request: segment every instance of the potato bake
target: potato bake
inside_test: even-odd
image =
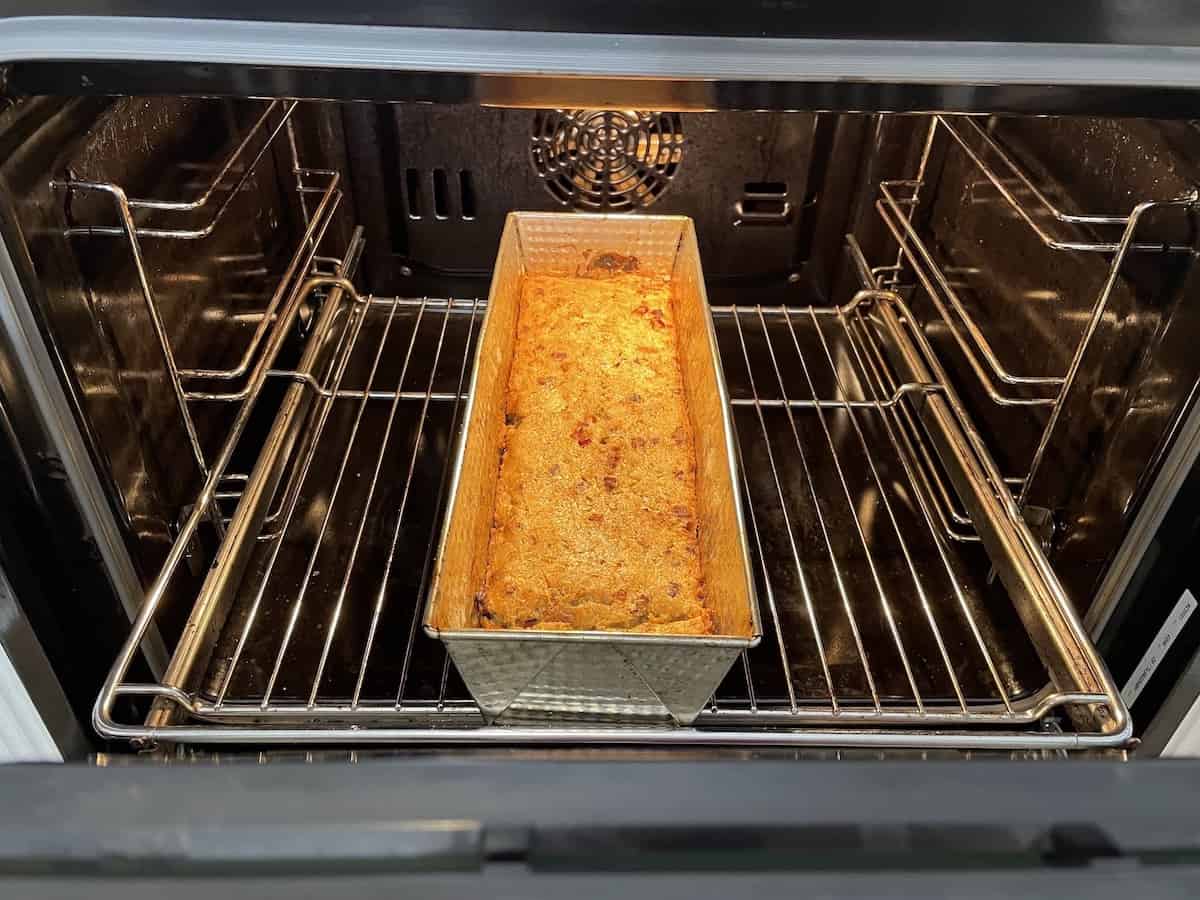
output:
[[[586,276],[527,275],[523,280],[512,364],[506,392],[504,433],[484,586],[476,601],[482,627],[569,630],[604,630],[673,634],[710,634],[714,630],[701,574],[697,521],[695,448],[686,406],[668,280],[637,273],[627,257],[622,265],[593,267]]]

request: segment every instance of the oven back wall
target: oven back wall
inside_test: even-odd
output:
[[[501,109],[464,105],[395,104],[388,105],[347,104],[343,109],[355,203],[367,230],[365,265],[373,292],[414,294],[411,276],[477,276],[486,287],[506,214],[512,210],[623,212],[640,209],[659,214],[685,214],[695,219],[701,252],[709,279],[765,279],[783,284],[809,259],[821,186],[826,177],[838,116],[804,113],[657,114],[625,110],[610,111]]]

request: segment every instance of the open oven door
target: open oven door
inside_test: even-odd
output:
[[[7,896],[176,897],[312,895],[365,898],[410,891],[419,896],[559,897],[581,889],[595,897],[862,896],[1194,896],[1200,885],[1200,819],[1194,799],[1200,763],[1118,763],[1042,764],[730,759],[700,762],[628,762],[615,757],[566,761],[527,756],[460,759],[372,758],[333,753],[313,761],[149,766],[133,763],[108,767],[0,767],[0,885]]]

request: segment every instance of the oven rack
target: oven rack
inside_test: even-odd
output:
[[[1056,204],[992,134],[975,117],[933,115],[914,178],[881,181],[875,208],[897,247],[896,264],[871,270],[873,284],[902,291],[915,287],[924,292],[988,400],[1000,407],[1032,407],[1044,410],[1045,420],[1027,470],[1006,480],[1017,490],[1019,504],[1023,507],[1091,342],[1098,330],[1129,253],[1193,252],[1190,245],[1137,240],[1138,228],[1158,210],[1174,207],[1192,208],[1200,201],[1200,192],[1193,191],[1182,197],[1138,202],[1127,214],[1069,213]],[[1109,259],[1107,274],[1092,304],[1066,371],[1045,373],[1013,372],[1002,363],[966,301],[960,295],[953,272],[938,255],[917,224],[935,148],[943,146],[961,154],[986,185],[1000,197],[999,211],[1007,211],[1050,252],[1101,254]],[[1115,239],[1097,239],[1083,234],[1116,233]]]
[[[733,670],[693,728],[657,728],[563,722],[486,727],[442,647],[418,628],[471,352],[486,305],[482,300],[368,297],[337,275],[310,278],[291,287],[240,398],[234,425],[97,701],[93,724],[108,738],[186,743],[667,743],[986,748],[1119,746],[1131,733],[1124,707],[920,329],[897,294],[872,287],[835,307],[716,306],[713,313],[735,416],[751,542],[767,634]],[[154,684],[128,681],[129,667],[206,508],[221,490],[230,459],[265,383],[292,382],[254,469],[242,483],[235,512],[164,677]],[[282,341],[309,296],[327,292],[296,370],[273,369]],[[952,491],[969,511],[975,532],[960,542],[937,503]],[[145,721],[119,720],[116,700],[129,695],[156,698]]]
[[[186,200],[133,197],[117,182],[85,180],[67,176],[52,183],[70,199],[74,194],[99,193],[111,198],[117,224],[72,224],[64,234],[75,239],[119,238],[124,240],[173,395],[179,419],[186,433],[195,465],[202,478],[207,478],[213,468],[203,448],[193,409],[196,404],[238,402],[245,398],[247,377],[264,350],[284,298],[296,284],[337,264],[338,260],[318,252],[342,198],[339,172],[302,166],[298,157],[293,120],[298,101],[277,99],[265,102],[254,122],[236,140],[236,144],[215,166],[215,173],[198,185]],[[260,308],[240,313],[242,318],[256,323],[236,364],[221,368],[181,366],[151,281],[143,245],[148,241],[201,241],[213,234],[225,219],[227,212],[248,188],[264,160],[280,150],[285,139],[294,188],[304,220],[304,234],[268,293],[250,299],[264,302]],[[206,513],[221,534],[228,518],[220,510],[247,476],[231,472],[223,476],[225,489],[216,493]],[[107,344],[107,335],[98,328],[98,338]],[[201,172],[208,167],[195,165]]]

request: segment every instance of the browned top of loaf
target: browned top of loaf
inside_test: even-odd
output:
[[[624,273],[607,277],[526,276],[523,283],[514,356],[506,398],[506,427],[485,582],[478,605],[483,627],[707,634],[714,628],[705,605],[697,535],[695,447],[686,411],[668,283],[660,278]]]

